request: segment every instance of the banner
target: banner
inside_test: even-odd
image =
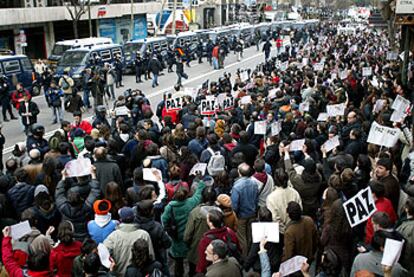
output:
[[[200,114],[210,116],[215,114],[216,104],[216,99],[214,98],[207,98],[209,99],[205,99],[201,100],[200,107]]]
[[[400,129],[396,128],[390,128],[379,124],[374,121],[371,126],[367,141],[368,143],[372,143],[378,145],[388,147],[393,147],[397,142],[399,138],[400,133]]]
[[[171,98],[165,100],[165,104],[166,110],[167,112],[172,111],[178,111],[182,109],[183,101],[182,97],[180,96]]]
[[[365,188],[367,189],[362,190],[343,204],[344,209],[348,220],[352,228],[353,227],[369,219],[369,218],[376,210],[375,202],[372,195],[370,187]]]
[[[345,103],[340,103],[342,104],[328,105],[326,107],[327,114],[331,117],[342,116],[345,114]]]

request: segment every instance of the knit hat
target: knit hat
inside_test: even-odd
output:
[[[104,199],[102,200],[96,200],[93,205],[93,207],[95,214],[100,215],[104,215],[108,214],[111,209],[111,202],[108,200]]]
[[[29,152],[29,157],[32,159],[38,159],[41,155],[40,151],[39,150],[35,148],[36,149],[31,149]]]
[[[217,197],[216,201],[216,205],[225,207],[227,208],[231,207],[232,204],[230,196],[229,196],[225,194],[221,194]]]
[[[39,193],[43,192],[47,192],[45,193],[49,194],[49,190],[48,189],[45,185],[41,184],[37,186],[36,187],[34,191],[34,197],[36,197]]]
[[[132,208],[128,207],[124,207],[120,209],[119,208],[118,212],[121,222],[131,222],[134,218],[134,213]]]

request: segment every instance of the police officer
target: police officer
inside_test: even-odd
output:
[[[9,86],[6,79],[6,76],[2,75],[0,75],[0,101],[2,108],[3,119],[5,122],[9,121],[6,115],[7,110],[8,111],[11,118],[12,119],[16,119],[18,118],[14,116],[12,112],[12,107],[11,107],[9,91]]]
[[[118,55],[117,55],[114,63],[115,71],[117,76],[116,83],[116,87],[123,87],[122,80],[122,73],[123,67],[121,59],[122,58]]]
[[[197,45],[196,54],[197,52],[198,59],[198,63],[200,64],[204,62],[202,62],[203,54],[203,42],[204,41],[200,40]]]
[[[96,108],[96,116],[92,124],[93,128],[99,129],[100,127],[105,126],[109,128],[110,128],[110,125],[106,117],[106,107],[103,105],[98,105]]]
[[[174,72],[172,68],[175,63],[175,52],[172,46],[169,46],[168,50],[167,51],[167,58],[168,68],[168,72]]]
[[[206,48],[207,59],[210,65],[212,65],[212,53],[214,46],[213,41],[209,39],[207,43]]]
[[[143,72],[143,61],[144,63],[142,56],[141,58],[141,54],[138,50],[136,53],[135,63],[136,79],[136,83],[142,83],[141,76]]]
[[[26,148],[28,153],[29,151],[33,149],[37,149],[41,152],[42,156],[49,150],[48,141],[43,138],[45,131],[45,129],[43,125],[36,123],[31,126],[31,135],[28,136],[26,142]]]

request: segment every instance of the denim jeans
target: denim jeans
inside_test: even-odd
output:
[[[152,87],[153,86],[154,88],[157,84],[158,86],[158,74],[153,73]]]
[[[85,107],[89,107],[91,106],[90,103],[89,99],[90,95],[90,90],[88,89],[84,89],[83,92],[83,102]]]
[[[218,59],[215,57],[212,58],[213,67],[216,71],[217,69],[218,71],[219,67]]]
[[[106,93],[108,95],[108,99],[110,97],[115,98],[114,84],[110,85],[106,85],[105,87]]]
[[[62,107],[52,107],[53,115],[53,121],[55,122],[59,122],[60,124],[63,120],[63,112]]]

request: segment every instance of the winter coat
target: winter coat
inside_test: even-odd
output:
[[[201,140],[197,138],[195,138],[191,140],[188,145],[188,150],[190,151],[197,156],[198,159],[205,148],[206,149],[208,145],[208,143],[206,139]]]
[[[23,211],[32,206],[34,199],[34,194],[35,186],[30,185],[26,183],[20,182],[15,185],[15,186],[8,190],[8,198],[18,214],[21,214]]]
[[[115,182],[122,187],[123,183],[122,174],[120,169],[118,165],[115,161],[107,159],[103,159],[105,160],[99,160],[95,161],[94,165],[96,168],[96,173],[97,179],[100,185],[101,191],[105,193],[106,187],[106,186],[109,182],[113,181]]]
[[[124,276],[127,277],[139,277],[152,276],[151,274],[153,273],[155,269],[162,271],[162,266],[159,262],[155,261],[152,261],[151,263],[147,265],[143,268],[138,268],[133,265],[128,266],[128,267]]]
[[[154,220],[154,218],[147,218],[136,214],[135,221],[139,226],[143,230],[147,231],[151,238],[152,243],[154,248],[155,260],[159,261],[161,264],[166,265],[167,263],[167,259],[166,250],[171,247],[172,241],[168,234],[165,231],[163,227],[160,222]]]
[[[13,257],[11,239],[11,237],[7,237],[2,239],[2,261],[10,277],[22,277],[26,276],[37,277],[49,277],[53,275],[48,271],[45,271],[37,272],[29,270],[25,273],[23,270],[17,262]]]
[[[173,239],[172,247],[170,248],[170,252],[173,257],[185,257],[188,251],[188,246],[183,240],[185,228],[187,223],[190,212],[198,205],[201,199],[201,193],[205,187],[205,183],[201,181],[198,185],[196,190],[192,197],[188,198],[183,201],[177,201],[173,200],[166,206],[161,218],[163,225],[167,226],[169,221],[171,220],[171,212],[174,212],[174,217],[178,231],[178,239]]]
[[[152,168],[156,168],[160,170],[162,174],[163,181],[166,182],[168,181],[168,162],[160,155],[156,155],[158,156],[147,156],[147,160],[148,158],[151,162],[151,166]]]
[[[229,237],[234,244],[236,244],[239,251],[241,254],[241,250],[239,242],[235,232],[227,227],[225,226],[223,227],[209,230],[205,232],[199,242],[198,249],[198,254],[199,258],[196,269],[196,273],[201,273],[205,272],[209,263],[206,259],[206,255],[205,252],[208,246],[213,240],[213,238],[223,240],[221,241],[227,242]]]
[[[392,203],[394,210],[394,211],[398,211],[399,200],[400,196],[400,186],[398,180],[390,173],[389,175],[383,178],[382,178],[378,180],[384,184],[385,192],[384,197],[390,200]]]
[[[271,242],[267,242],[265,246],[269,259],[272,272],[277,272],[279,269],[283,248],[280,244]],[[243,267],[247,273],[251,267],[255,272],[261,272],[261,265],[258,253],[260,249],[259,243],[253,243],[250,248],[248,256],[243,264]]]
[[[272,215],[273,221],[279,223],[279,232],[284,235],[286,227],[290,221],[290,219],[286,211],[288,203],[292,201],[297,202],[302,207],[302,201],[300,196],[298,192],[294,188],[290,187],[284,188],[280,187],[276,187],[274,191],[267,197],[266,203],[266,207],[271,211]]]
[[[269,174],[263,173],[255,173],[252,177],[252,179],[256,182],[258,186],[259,196],[259,201],[258,203],[259,207],[265,207],[266,205],[266,200],[268,196],[273,191],[274,187],[274,183],[273,179]],[[259,177],[262,176],[262,179]]]
[[[160,62],[156,58],[151,58],[148,64],[148,70],[154,74],[158,75],[161,70],[162,70],[162,66]]]
[[[207,215],[209,211],[213,209],[217,209],[217,207],[209,206],[205,204],[201,204],[195,208],[190,212],[184,234],[184,240],[187,244],[189,246],[189,250],[187,256],[188,261],[193,264],[197,264],[199,259],[197,250],[200,240],[203,236],[203,234],[209,230],[207,223]]]
[[[38,105],[34,102],[28,102],[27,105],[28,103],[27,107],[25,102],[22,102],[19,108],[19,115],[21,116],[22,124],[25,126],[29,126],[35,123],[37,123],[37,115],[40,113]],[[27,113],[31,113],[31,115],[24,115]]]
[[[284,251],[282,261],[285,261],[297,255],[301,255],[308,258],[308,262],[312,262],[315,254],[318,248],[318,242],[319,240],[315,223],[310,217],[306,216],[302,216],[302,218],[297,221],[291,221],[288,225],[285,232],[284,237]]]
[[[52,205],[48,211],[45,210],[40,207],[36,206],[32,207],[31,209],[33,213],[37,223],[36,224],[36,228],[42,233],[46,233],[47,229],[51,226],[53,226],[57,229],[58,226],[61,221],[61,215],[54,204],[52,204]]]
[[[88,235],[86,225],[87,221],[92,217],[92,208],[93,204],[98,197],[100,193],[100,189],[97,182],[90,182],[91,188],[89,194],[84,203],[79,206],[72,206],[69,202],[65,194],[64,181],[60,181],[56,189],[55,196],[56,201],[56,205],[58,209],[62,215],[62,220],[67,220],[71,221],[74,226],[74,238],[81,241],[89,236]]]
[[[56,275],[60,277],[72,277],[72,272],[73,262],[76,256],[81,255],[81,249],[82,243],[78,241],[74,241],[67,245],[60,243],[57,247],[53,248],[50,254],[50,271],[53,272],[56,270]]]
[[[106,214],[108,215],[95,215],[95,219],[88,222],[87,226],[88,232],[90,236],[95,242],[99,243],[103,243],[106,238],[113,232],[114,232],[119,222],[111,219],[111,214]]]
[[[400,260],[401,265],[408,271],[410,275],[414,275],[414,259],[413,261],[414,253],[414,220],[411,216],[411,218],[404,220],[401,225],[396,228],[396,229],[400,234],[404,236],[405,240],[402,256]]]
[[[393,208],[392,204],[390,200],[384,197],[383,197],[376,199],[375,204],[376,208],[376,212],[385,212],[389,217],[392,224],[396,222],[397,218],[396,214]],[[374,234],[374,229],[372,221],[372,215],[368,220],[366,225],[365,232],[366,236],[365,238],[365,242],[366,244],[370,244],[373,236]]]
[[[315,218],[317,210],[320,206],[319,202],[321,191],[322,180],[318,173],[316,173],[315,177],[311,180],[304,178],[303,172],[300,176],[293,167],[290,159],[286,159],[288,160],[284,160],[286,170],[288,173],[290,182],[293,186],[298,192],[301,197],[303,206],[303,214]]]
[[[239,142],[237,145],[232,151],[232,155],[233,157],[235,153],[242,152],[244,155],[246,160],[247,161],[245,162],[251,166],[253,166],[255,159],[256,161],[256,156],[258,155],[258,151],[256,147],[254,145],[247,143],[247,144]]]
[[[117,266],[116,271],[119,276],[123,276],[127,270],[128,265],[130,265],[132,261],[132,254],[131,250],[133,245],[136,240],[140,239],[144,239],[148,243],[149,247],[149,252],[154,258],[154,252],[153,247],[150,236],[145,230],[141,229],[135,224],[129,224],[123,223],[118,226],[117,230],[113,232],[105,239],[104,244],[112,254],[113,259],[116,261]]]

